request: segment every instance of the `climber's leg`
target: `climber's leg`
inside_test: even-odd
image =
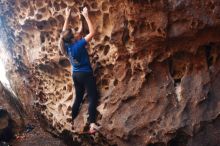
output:
[[[96,117],[96,111],[97,113],[96,109],[98,101],[98,95],[95,79],[92,73],[88,73],[85,81],[85,87],[87,91],[89,100],[89,122],[91,123],[95,123]]]
[[[85,89],[83,85],[80,81],[80,76],[77,74],[73,73],[73,78],[75,90],[75,98],[72,108],[72,118],[73,120],[77,117],[79,110],[81,104],[83,100],[83,97]]]

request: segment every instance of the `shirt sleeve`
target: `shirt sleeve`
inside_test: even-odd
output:
[[[85,47],[87,44],[86,40],[84,39],[86,38],[81,38],[83,39],[79,40],[78,44],[79,48]]]

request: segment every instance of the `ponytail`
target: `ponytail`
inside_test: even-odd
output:
[[[65,44],[62,36],[61,36],[59,41],[59,45],[58,45],[60,50],[63,55],[67,57],[68,56],[67,49],[66,47],[65,49]]]
[[[66,29],[68,30],[63,31],[61,34],[59,42],[59,48],[62,54],[67,57],[68,55],[67,48],[65,48],[65,43],[70,44],[71,43],[71,39],[75,38],[74,37],[71,29]]]

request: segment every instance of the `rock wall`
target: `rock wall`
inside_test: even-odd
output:
[[[198,145],[211,146],[218,144],[219,129],[212,128],[218,126],[220,106],[220,78],[219,74],[220,70],[220,2],[216,0],[199,1],[195,0],[123,0],[92,0],[88,1],[68,0],[50,0],[40,1],[10,0],[6,1],[2,0],[0,4],[1,8],[1,19],[5,26],[6,34],[13,46],[4,48],[9,50],[11,55],[11,67],[8,72],[11,83],[24,104],[34,103],[47,121],[60,133],[67,131],[75,133],[81,131],[86,127],[88,102],[86,97],[80,113],[75,122],[74,130],[71,129],[71,108],[74,97],[74,91],[71,77],[70,64],[67,58],[63,57],[57,47],[57,43],[64,21],[64,11],[67,6],[73,9],[69,26],[77,30],[79,22],[76,12],[84,6],[89,8],[91,20],[96,27],[96,34],[88,47],[90,57],[100,94],[99,113],[97,122],[103,126],[101,134],[97,136],[103,140],[92,141],[101,145],[115,145],[124,146],[134,145],[141,146],[148,145],[161,146],[168,145],[172,146],[181,145],[194,146]],[[205,132],[209,132],[209,140],[205,141]],[[85,34],[88,30],[84,22]]]
[[[24,126],[24,119],[25,113],[23,109],[22,105],[18,99],[5,87],[3,86],[1,82],[0,83],[0,145],[2,141],[8,141],[12,139],[15,133],[18,133]]]

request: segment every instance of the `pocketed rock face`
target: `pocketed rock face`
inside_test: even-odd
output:
[[[9,113],[5,110],[1,108],[0,109],[0,120],[1,124],[0,131],[0,141],[8,141],[13,137],[13,133],[12,128],[13,130],[12,126],[13,128],[12,123],[12,121],[9,116]]]
[[[73,9],[69,26],[77,30],[79,21],[76,12],[85,5],[89,8],[91,20],[96,27],[96,34],[89,46],[90,57],[100,94],[100,102],[98,108],[99,113],[97,122],[102,125],[101,134],[101,139],[111,145],[115,144],[121,146],[142,146],[147,145],[152,146],[181,145],[194,146],[198,145],[211,146],[219,144],[219,129],[214,127],[219,127],[220,99],[220,36],[220,2],[216,0],[199,1],[195,0],[147,0],[127,0],[123,1],[115,0],[95,0],[73,1],[50,0],[40,1],[10,0],[1,2],[1,18],[8,27],[6,28],[8,36],[12,36],[12,53],[17,63],[17,72],[12,70],[9,76],[12,83],[16,82],[15,74],[26,81],[22,84],[28,83],[27,89],[29,94],[25,94],[26,90],[16,90],[23,100],[29,95],[34,95],[36,106],[52,126],[60,133],[64,130],[71,131],[71,108],[75,92],[72,83],[71,72],[69,61],[60,54],[57,44],[64,20],[64,11],[67,6]],[[75,131],[82,131],[86,124],[88,103],[87,97],[75,122]],[[208,132],[209,140],[204,140],[204,132]],[[15,89],[24,88],[15,84]],[[98,139],[95,143],[102,146]],[[88,32],[86,24],[84,32]]]
[[[15,133],[18,133],[24,126],[24,118],[25,112],[24,112],[20,102],[19,101],[13,94],[11,94],[9,90],[3,86],[1,82],[0,83],[0,142],[4,141],[8,141],[12,139]]]

